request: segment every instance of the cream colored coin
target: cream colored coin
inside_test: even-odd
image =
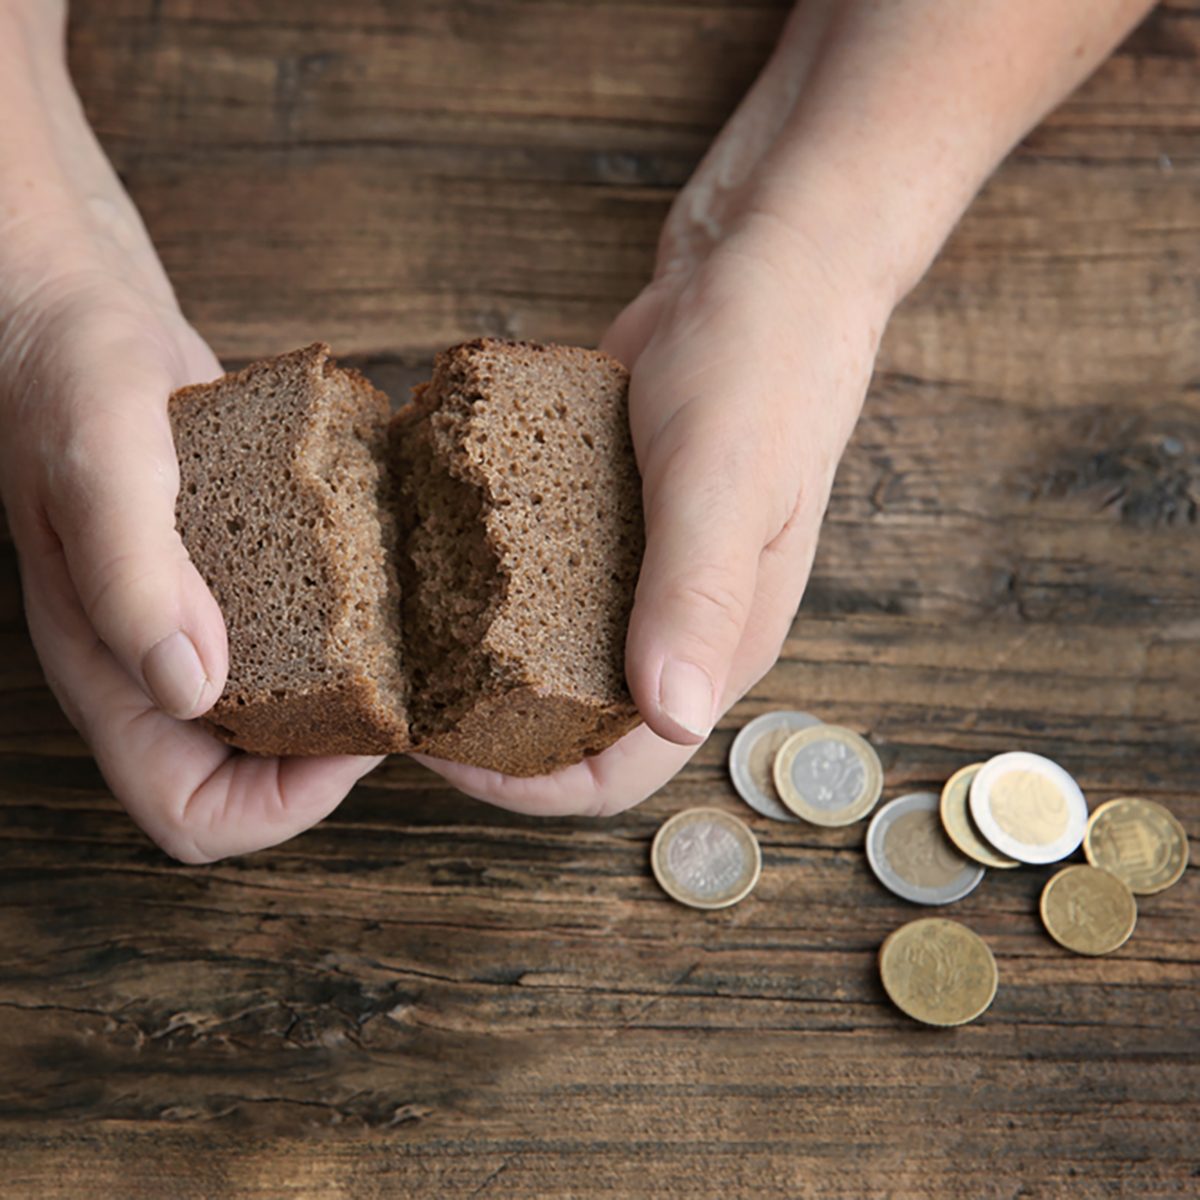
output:
[[[907,1015],[928,1025],[955,1026],[971,1021],[983,1013],[995,997],[998,981],[997,965],[988,946],[975,932],[958,922],[943,918],[924,918],[906,924],[889,935],[879,951],[879,966],[883,985],[891,1001]]]
[[[957,771],[944,786],[940,795],[939,814],[945,833],[958,850],[969,858],[987,867],[1006,869],[1018,867],[1020,863],[1014,858],[1001,854],[986,842],[975,827],[968,805],[970,785],[983,764],[975,763],[964,767]]]
[[[825,826],[845,826],[863,818],[875,807],[882,790],[883,772],[878,755],[866,740],[853,731],[839,726],[825,724],[798,731],[786,740],[776,756],[773,768],[774,781],[783,804],[798,816],[814,824]]]
[[[1118,877],[1136,894],[1154,894],[1169,888],[1182,877],[1188,861],[1188,839],[1183,827],[1170,811],[1160,804],[1140,798],[1122,797],[1107,802],[1098,807],[1091,816],[1084,842],[1084,851],[1089,863]]]
[[[1132,933],[1136,923],[1137,910],[1134,896],[1124,882],[1108,872],[1089,865],[1077,864],[1062,869],[1050,879],[1043,890],[1039,906],[1043,922],[1050,936],[1061,945],[1078,954],[1095,956],[1110,953],[1125,943]]]
[[[651,852],[652,869],[659,884],[667,894],[680,903],[700,909],[719,909],[735,904],[751,892],[761,875],[761,850],[751,831],[740,819],[721,810],[709,808],[696,808],[676,814],[661,826],[653,842]]]
[[[1086,829],[1088,813],[1086,800],[1077,783],[1062,767],[1047,758],[1027,752],[1010,752],[993,757],[981,767],[970,785],[969,808],[975,823],[986,842],[1003,854],[1024,863],[1041,864],[1060,861],[1080,846]]]
[[[819,718],[797,711],[777,711],[763,714],[753,719],[739,731],[732,744],[729,756],[729,770],[734,787],[743,800],[760,814],[776,820],[794,822],[798,818],[780,802],[773,776],[773,763],[779,749],[791,734],[801,729],[821,725]]]
[[[914,903],[933,905],[947,904],[962,898],[978,886],[985,874],[985,867],[963,855],[947,838],[938,815],[939,796],[931,792],[915,792],[893,800],[878,810],[872,819],[866,837],[866,852],[869,865],[881,883],[894,893]]]

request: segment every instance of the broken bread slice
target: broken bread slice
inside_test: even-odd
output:
[[[180,536],[224,614],[229,638],[229,676],[221,697],[206,717],[220,736],[246,750],[275,755],[377,753],[408,748],[408,684],[403,662],[389,477],[383,469],[389,402],[360,375],[336,366],[326,345],[315,345],[175,393],[168,406],[181,473],[176,515]]]
[[[390,426],[390,453],[396,482],[406,667],[412,683],[411,734],[415,748],[430,755],[519,775],[541,774],[598,752],[637,724],[639,718],[624,681],[624,642],[643,546],[640,482],[630,439],[627,406],[628,374],[616,360],[594,350],[484,339],[453,348],[438,356],[431,382],[419,388]]]
[[[453,348],[438,357],[433,377],[388,425],[388,402],[358,374],[337,367],[321,344],[175,394],[169,406],[182,475],[176,517],[185,545],[223,610],[230,635],[230,681],[208,719],[221,737],[248,751],[272,754],[383,753],[411,749],[520,776],[546,773],[603,749],[639,721],[623,677],[624,640],[643,544],[639,478],[628,433],[627,374],[617,361],[595,351],[487,339]]]

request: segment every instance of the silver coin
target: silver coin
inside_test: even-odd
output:
[[[785,806],[801,818],[818,825],[831,827],[847,825],[863,818],[875,807],[881,793],[883,778],[882,765],[873,747],[858,733],[840,726],[823,724],[791,734],[775,757],[773,768],[774,781]]]
[[[962,854],[947,837],[940,820],[940,795],[930,792],[915,792],[897,798],[878,811],[867,828],[866,849],[868,862],[880,882],[898,896],[918,904],[943,905],[960,899],[976,888],[985,875],[985,868]]]
[[[752,720],[739,731],[730,749],[729,770],[733,784],[739,795],[748,805],[763,816],[780,821],[798,821],[797,817],[782,804],[771,772],[775,756],[789,736],[798,730],[823,724],[818,717],[799,711],[776,711],[762,714]]]
[[[761,850],[751,831],[739,818],[718,809],[698,808],[676,814],[660,827],[651,848],[651,863],[656,879],[667,894],[681,903],[697,908],[714,909],[727,907],[741,900],[754,888],[761,874]]]

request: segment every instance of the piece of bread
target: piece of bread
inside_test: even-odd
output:
[[[482,339],[440,354],[431,380],[391,422],[391,450],[400,496],[397,512],[406,553],[400,561],[407,663],[416,698],[411,726],[417,748],[437,757],[483,765],[514,775],[539,774],[601,750],[639,721],[624,680],[624,639],[643,547],[640,484],[628,428],[627,373],[618,362],[596,351]]]
[[[175,517],[181,538],[224,614],[229,638],[229,673],[226,688],[207,717],[222,736],[241,747],[266,754],[380,753],[408,748],[408,679],[404,670],[394,555],[395,531],[384,464],[389,401],[358,374],[335,366],[325,345],[316,345],[252,366],[208,384],[182,389],[171,398],[169,410],[181,476]]]
[[[334,366],[324,345],[311,347],[172,397],[171,415],[182,472],[177,517],[185,545],[222,607],[230,632],[230,681],[210,718],[221,735],[247,750],[271,754],[380,753],[410,749],[519,775],[541,774],[600,751],[638,722],[623,679],[624,636],[642,551],[640,485],[628,432],[627,373],[608,356],[582,349],[482,340],[440,354],[433,377],[387,425],[387,401],[359,376]]]

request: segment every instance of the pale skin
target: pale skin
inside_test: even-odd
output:
[[[463,791],[508,808],[539,815],[609,815],[636,804],[678,772],[726,709],[772,667],[803,595],[835,469],[861,408],[880,337],[894,307],[921,276],[978,188],[1018,138],[1093,70],[1152,5],[1144,0],[809,0],[798,5],[773,57],[674,205],[663,232],[654,280],[616,319],[603,344],[631,367],[631,425],[643,482],[648,544],[627,642],[627,680],[646,723],[598,757],[543,778],[519,779],[424,759]],[[177,472],[165,406],[171,390],[221,373],[214,354],[185,319],[138,216],[87,126],[62,60],[65,0],[0,0],[0,489],[20,559],[28,622],[49,682],[132,818],[170,855],[198,863],[281,843],[323,818],[379,758],[265,759],[234,753],[194,722],[221,694],[228,668],[223,618],[173,529]]]

